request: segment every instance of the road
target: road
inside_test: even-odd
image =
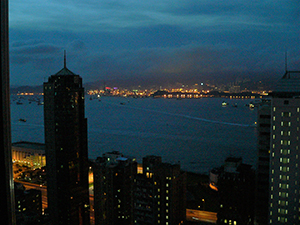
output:
[[[197,222],[197,221],[201,222],[205,222],[212,223],[216,224],[217,220],[217,213],[213,212],[205,211],[190,209],[186,209],[186,220],[188,221]]]

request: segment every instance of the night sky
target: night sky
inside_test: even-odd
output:
[[[25,0],[10,0],[10,63],[11,85],[41,85],[47,77],[59,71],[63,66],[63,50],[67,50],[67,67],[73,72],[82,76],[85,82],[108,80],[137,80],[136,82],[151,81],[155,83],[175,82],[199,82],[220,77],[252,77],[267,76],[277,78],[283,75],[285,68],[285,52],[288,51],[288,70],[300,70],[300,5],[299,0],[253,0],[249,1],[233,0],[146,0]]]

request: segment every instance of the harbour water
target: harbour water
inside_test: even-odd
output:
[[[174,163],[179,162],[184,170],[203,173],[208,173],[211,168],[221,165],[226,157],[231,156],[242,157],[244,162],[255,166],[257,153],[256,148],[256,129],[253,125],[257,119],[257,110],[244,106],[252,100],[214,98],[192,99],[184,99],[179,101],[175,99],[132,98],[110,97],[102,97],[100,102],[98,99],[90,100],[87,96],[86,101],[86,117],[88,121],[88,136],[89,158],[93,159],[108,151],[119,151],[126,155],[135,156],[140,163],[143,157],[150,154],[162,156],[163,161]],[[22,104],[17,105],[15,100],[11,102],[12,142],[25,141],[44,143],[43,106],[34,102],[30,103],[26,98],[21,100]],[[230,104],[225,107],[221,105],[224,100]],[[231,107],[236,103],[237,107]],[[27,121],[18,121],[21,119]]]

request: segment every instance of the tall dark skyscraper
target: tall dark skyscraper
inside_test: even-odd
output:
[[[85,118],[84,97],[84,89],[82,86],[82,78],[69,70],[66,66],[66,58],[64,61],[64,68],[55,74],[49,77],[48,82],[44,82],[44,115],[47,170],[47,184],[48,204],[49,214],[53,224],[76,225],[82,225],[89,224],[89,203],[88,180],[88,161],[87,138],[87,119]]]
[[[0,127],[0,140],[0,164],[1,186],[0,199],[3,212],[2,211],[1,223],[9,225],[16,223],[15,218],[14,210],[15,208],[14,204],[13,185],[12,169],[11,146],[10,116],[10,106],[9,83],[9,63],[8,40],[8,0],[1,0],[1,43],[0,47],[1,57],[1,64],[0,69],[1,73],[0,78]]]

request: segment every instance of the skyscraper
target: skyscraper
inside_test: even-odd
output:
[[[9,83],[9,62],[8,39],[8,0],[2,0],[1,3],[1,43],[0,48],[1,60],[1,64],[0,68],[1,72],[0,79],[0,127],[0,140],[0,166],[1,184],[1,188],[0,199],[3,212],[2,214],[1,223],[10,225],[16,223],[14,209],[15,211],[14,200],[14,187],[12,172],[11,144],[10,116],[10,106]]]
[[[300,181],[299,177],[300,173],[299,166],[299,153],[300,119],[300,71],[287,71],[278,84],[276,88],[272,93],[271,108],[271,137],[270,146],[271,150],[270,161],[270,189],[269,200],[270,204],[269,213],[269,224],[299,224],[300,220],[299,213],[300,207],[299,203],[300,199]]]
[[[87,138],[87,119],[85,118],[84,97],[84,89],[82,86],[82,78],[69,70],[66,66],[66,57],[64,63],[64,67],[57,73],[49,77],[48,82],[44,82],[44,114],[46,155],[47,165],[47,187],[49,215],[52,220],[53,224],[76,225],[89,224],[89,203],[88,180],[88,161]]]

